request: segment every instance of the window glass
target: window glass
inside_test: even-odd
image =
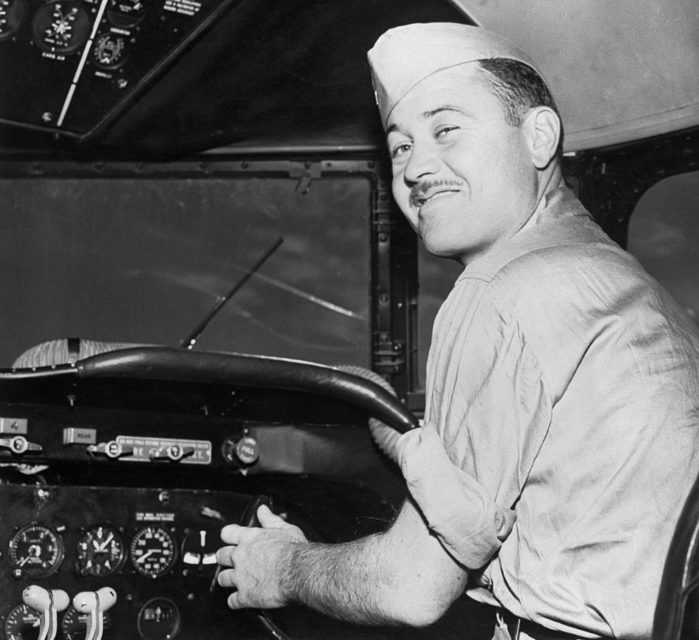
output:
[[[73,337],[103,341],[178,346],[280,237],[284,242],[221,310],[199,339],[196,348],[289,357],[334,364],[370,365],[369,296],[370,245],[368,211],[370,184],[366,179],[316,179],[306,195],[296,190],[296,180],[251,178],[239,179],[85,179],[26,178],[0,180],[0,201],[4,206],[0,224],[0,265],[4,276],[0,366],[7,367],[26,349],[45,340]]]
[[[628,250],[635,255],[648,271],[662,283],[695,320],[699,322],[699,171],[670,177],[658,183],[645,193],[637,205],[630,220],[628,242]]]

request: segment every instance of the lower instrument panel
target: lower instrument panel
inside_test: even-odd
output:
[[[226,609],[221,588],[215,585],[216,549],[221,546],[219,532],[224,523],[249,521],[257,499],[238,493],[195,490],[126,489],[102,487],[35,486],[0,486],[0,509],[3,514],[2,547],[7,550],[0,559],[0,599],[6,640],[29,639],[38,635],[39,615],[22,602],[22,591],[30,585],[40,585],[47,589],[64,589],[72,600],[77,593],[111,587],[117,594],[116,602],[104,615],[104,637],[139,638],[151,640],[179,637],[213,637],[217,625],[236,627],[236,637],[260,637],[259,623],[250,615],[236,615]],[[59,636],[69,640],[79,640],[86,635],[86,618],[71,605],[59,615]]]

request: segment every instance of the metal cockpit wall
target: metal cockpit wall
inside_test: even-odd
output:
[[[310,154],[271,158],[261,153],[244,156],[237,151],[233,154],[215,152],[171,162],[131,161],[83,161],[24,156],[0,157],[0,176],[7,178],[128,178],[132,179],[261,178],[292,179],[297,181],[296,190],[304,193],[313,188],[313,182],[325,178],[364,178],[370,184],[370,200],[367,204],[371,258],[369,292],[370,298],[371,368],[391,383],[401,399],[412,405],[421,404],[418,386],[417,301],[417,240],[393,202],[390,191],[390,170],[368,150],[351,160]]]

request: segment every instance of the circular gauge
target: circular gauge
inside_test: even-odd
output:
[[[80,575],[98,577],[105,576],[113,573],[121,567],[126,555],[124,542],[118,532],[110,526],[98,525],[85,530],[80,537],[77,544],[77,555],[76,568]]]
[[[176,545],[173,536],[164,528],[160,526],[147,526],[137,531],[130,545],[131,560],[136,570],[143,575],[154,579],[166,573],[172,569],[176,560]]]
[[[78,612],[71,604],[66,611],[61,621],[61,632],[65,640],[84,640],[86,637],[87,625],[87,621],[89,614],[85,614]],[[103,627],[106,631],[110,625],[110,618],[109,613],[102,613]]]
[[[89,36],[90,20],[89,15],[80,3],[75,0],[55,0],[42,6],[37,10],[33,22],[33,32],[34,42],[44,51],[60,54],[69,54],[78,51],[86,42]]]
[[[196,569],[200,571],[209,569],[213,570],[217,567],[216,552],[221,545],[219,535],[219,530],[195,529],[188,532],[182,544],[182,563],[191,569]]]
[[[110,21],[116,26],[128,28],[136,25],[143,19],[145,12],[145,8],[143,0],[111,0],[107,12]]]
[[[58,568],[64,556],[64,546],[60,536],[47,527],[39,524],[30,524],[20,529],[11,539],[9,549],[11,561],[15,575],[20,576],[25,575],[32,578],[46,577],[54,573]]]
[[[18,31],[26,15],[27,8],[25,0],[0,0],[0,41],[9,38]]]
[[[108,33],[100,35],[96,40],[92,50],[93,60],[96,66],[106,69],[114,69],[121,65],[126,59],[126,38],[122,36]]]
[[[179,632],[181,624],[181,618],[179,610],[177,606],[172,600],[162,597],[157,597],[146,602],[138,614],[137,627],[140,635],[143,640],[169,640],[176,637]]]
[[[6,640],[37,640],[39,636],[40,624],[40,614],[35,610],[25,604],[21,604],[14,607],[6,618],[4,627],[5,637]]]

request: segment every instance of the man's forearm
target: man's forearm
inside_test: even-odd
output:
[[[404,622],[396,604],[399,599],[391,570],[381,562],[381,537],[371,536],[360,540],[339,545],[330,545],[311,543],[294,545],[289,565],[283,579],[283,587],[291,600],[299,602],[329,615],[353,622],[367,624],[392,624]]]
[[[308,543],[294,546],[283,583],[289,598],[333,616],[357,623],[376,624],[406,624],[414,626],[423,626],[436,621],[463,590],[467,576],[465,570],[452,560],[426,528],[420,515],[411,504],[407,504],[393,527],[386,532],[339,545]]]
[[[231,608],[276,608],[293,601],[302,603],[332,616],[359,623],[425,625],[437,620],[463,590],[468,576],[466,570],[452,559],[428,529],[420,514],[411,502],[407,502],[391,527],[385,532],[343,544],[322,544],[308,542],[300,529],[287,523],[264,507],[257,511],[262,528],[250,528],[230,524],[222,530],[222,540],[230,545],[217,551],[218,563],[230,569],[221,570],[218,579],[220,586],[234,589],[227,599]]]

